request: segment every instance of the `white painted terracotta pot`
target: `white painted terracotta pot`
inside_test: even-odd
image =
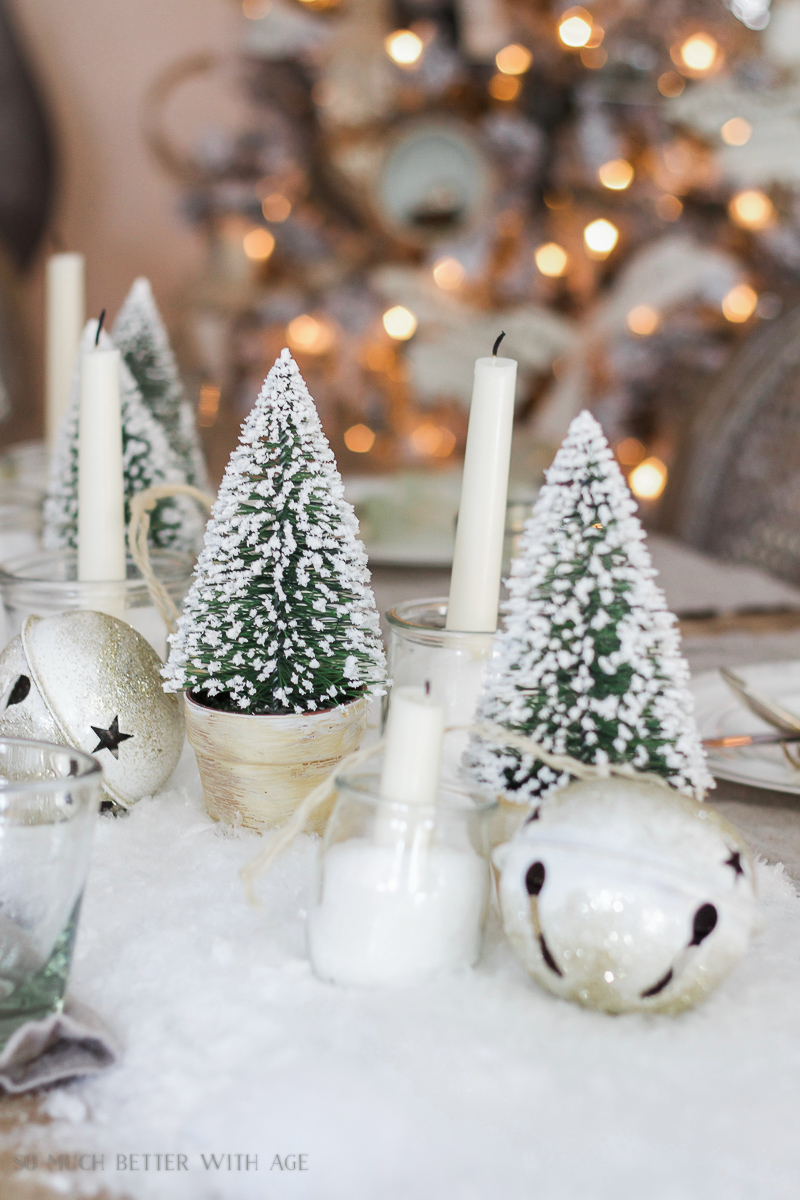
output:
[[[262,829],[283,824],[308,792],[325,779],[341,759],[358,748],[365,734],[368,702],[367,696],[329,710],[297,715],[254,715],[218,711],[202,705],[185,695],[187,738],[195,751],[208,812],[216,820]],[[318,809],[309,827],[321,832],[327,821],[334,800]]]

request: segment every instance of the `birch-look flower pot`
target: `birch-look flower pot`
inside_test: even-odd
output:
[[[187,737],[196,755],[208,813],[215,820],[262,829],[283,824],[311,789],[324,780],[343,757],[358,749],[365,732],[369,697],[365,696],[339,707],[304,714],[260,715],[220,711],[200,704],[185,694]],[[309,828],[322,833],[336,796],[316,810]]]

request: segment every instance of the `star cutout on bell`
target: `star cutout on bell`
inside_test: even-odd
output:
[[[741,853],[738,851],[732,851],[730,857],[725,861],[724,865],[729,866],[733,869],[735,876],[744,876],[744,871],[741,862]]]
[[[109,750],[115,759],[119,759],[119,745],[124,741],[133,737],[135,735],[119,732],[119,718],[117,714],[107,729],[101,727],[91,726],[94,733],[98,736],[99,740],[97,745],[91,753],[95,753],[103,749]]]

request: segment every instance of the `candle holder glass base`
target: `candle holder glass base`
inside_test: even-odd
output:
[[[130,556],[127,561],[127,578],[123,581],[79,581],[77,577],[77,554],[73,551],[49,551],[8,560],[0,566],[0,587],[6,626],[3,645],[19,632],[26,617],[32,614],[44,617],[75,609],[82,609],[108,612],[126,621],[146,638],[160,656],[165,658],[167,630],[164,620],[154,605],[145,580]],[[155,573],[179,609],[191,583],[194,562],[189,557],[165,551],[152,553],[151,562]]]
[[[376,759],[337,780],[337,799],[320,847],[319,864],[309,910],[306,940],[313,969],[321,979],[348,986],[404,986],[473,965],[479,957],[489,892],[490,825],[498,804],[481,794],[442,785],[435,807],[384,800],[380,794],[380,760]]]
[[[494,633],[453,631],[445,628],[448,603],[446,597],[406,601],[384,614],[389,627],[388,670],[393,686],[427,686],[432,699],[444,708],[446,726],[467,725],[473,721],[487,666],[494,653]],[[457,783],[460,770],[460,761],[468,736],[465,732],[445,740],[443,772],[445,778]],[[383,702],[383,722],[384,726],[391,697],[389,692]]]

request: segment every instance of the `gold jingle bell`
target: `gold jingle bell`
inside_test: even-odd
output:
[[[96,756],[103,767],[103,793],[115,803],[125,808],[163,788],[176,766],[183,746],[184,726],[180,697],[163,692],[161,676],[162,661],[147,641],[126,622],[96,611],[75,610],[48,617],[28,616],[20,632],[0,654],[0,736],[40,739],[74,747]]]

